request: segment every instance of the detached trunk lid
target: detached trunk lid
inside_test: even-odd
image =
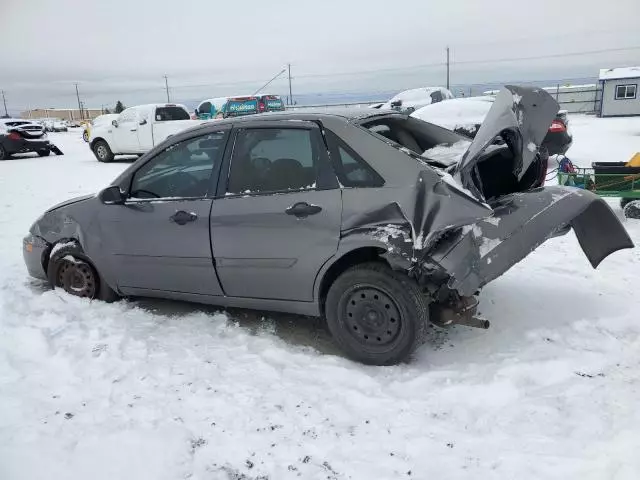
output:
[[[471,144],[460,160],[456,169],[456,173],[464,187],[474,192],[478,196],[483,198],[482,185],[478,185],[480,176],[474,173],[489,147],[495,144],[496,138],[500,136],[508,146],[513,157],[511,169],[514,176],[519,182],[537,158],[539,149],[559,109],[558,103],[544,89],[529,87],[508,85],[498,93],[496,99],[476,134]]]

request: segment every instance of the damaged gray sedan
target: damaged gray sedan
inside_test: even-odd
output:
[[[30,275],[44,279],[74,295],[111,301],[121,296],[152,296],[212,304],[326,317],[335,340],[349,357],[370,364],[393,364],[405,360],[424,338],[428,324],[488,327],[487,321],[476,317],[476,297],[482,287],[508,270],[547,239],[573,230],[593,268],[615,250],[634,247],[626,231],[604,200],[587,191],[563,187],[543,187],[547,161],[537,151],[559,106],[544,90],[510,86],[501,92],[472,143],[448,130],[399,113],[354,109],[338,113],[287,112],[210,122],[174,136],[142,157],[98,195],[73,199],[48,210],[32,227],[24,242],[24,257]]]

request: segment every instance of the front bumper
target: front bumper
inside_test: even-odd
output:
[[[29,275],[35,278],[47,280],[47,275],[44,266],[51,246],[42,238],[29,234],[23,240],[23,256]]]

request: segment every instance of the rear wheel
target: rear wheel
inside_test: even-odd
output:
[[[325,306],[328,327],[337,343],[350,358],[363,363],[374,365],[391,365],[404,361],[424,340],[428,323],[428,303],[415,281],[404,274],[392,271],[387,265],[379,263],[368,263],[353,267],[344,272],[331,286],[328,293]]]
[[[82,135],[83,140],[88,143],[89,141],[89,136],[88,131],[85,130]]]
[[[109,146],[104,140],[99,140],[94,143],[93,150],[95,155],[98,161],[106,163],[110,162],[115,158]]]
[[[9,158],[9,155],[6,150],[1,144],[0,147],[0,160],[4,160]]]
[[[40,150],[37,152],[40,157],[50,156],[50,150],[46,149],[42,149],[44,150]]]
[[[635,219],[640,219],[640,200],[632,200],[625,205],[623,211],[626,218]]]
[[[117,300],[118,296],[102,279],[91,263],[82,255],[81,250],[78,246],[68,246],[60,249],[53,254],[49,261],[47,272],[49,280],[52,286],[61,288],[72,295],[84,298],[103,300],[109,302]]]

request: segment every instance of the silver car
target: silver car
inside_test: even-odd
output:
[[[397,112],[352,109],[341,113],[283,112],[210,122],[174,136],[144,155],[98,195],[73,199],[49,209],[32,227],[24,242],[24,258],[30,274],[76,295],[112,301],[121,296],[152,296],[219,305],[324,316],[337,343],[350,358],[374,365],[392,364],[405,360],[424,338],[428,323],[444,326],[458,324],[487,328],[488,322],[476,316],[477,295],[481,288],[513,266],[548,238],[565,233],[573,227],[586,256],[594,267],[615,250],[634,247],[625,229],[604,201],[587,191],[561,187],[542,187],[546,160],[536,153],[559,106],[544,90],[510,86],[499,95],[472,143],[455,133]]]

